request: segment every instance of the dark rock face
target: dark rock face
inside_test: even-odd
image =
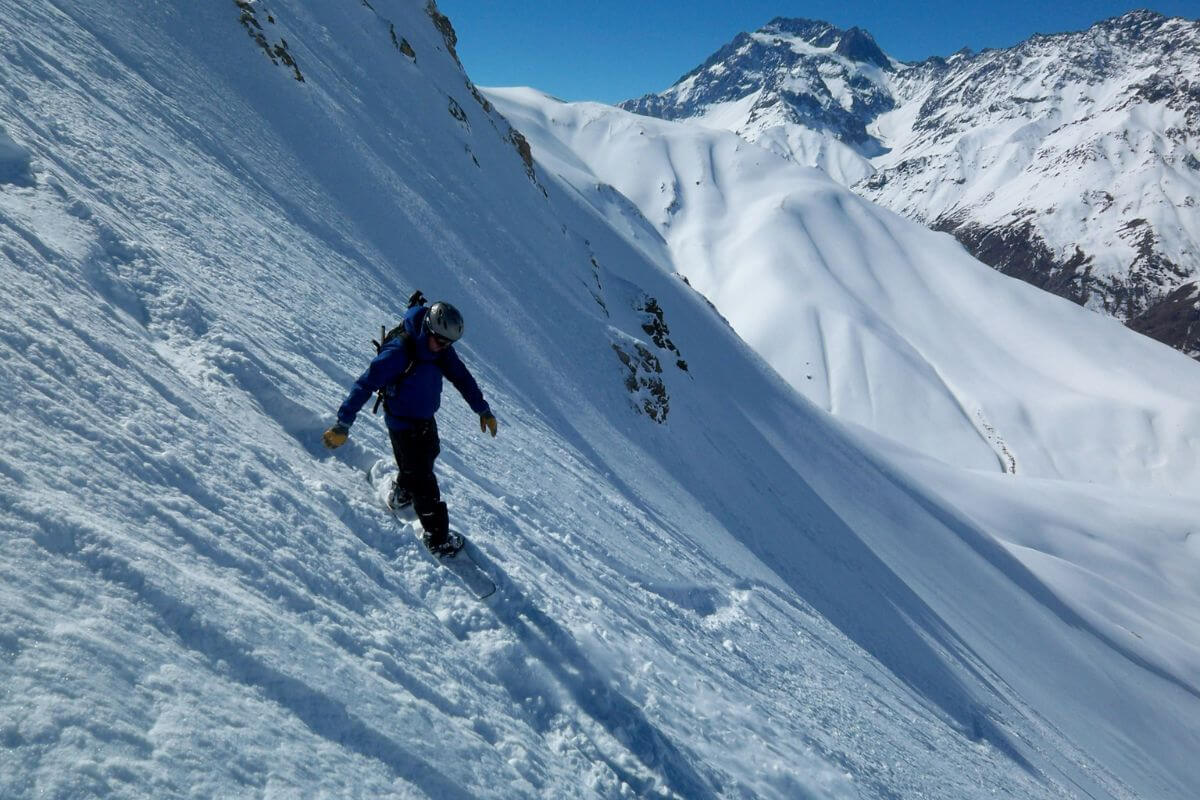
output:
[[[870,34],[857,27],[852,27],[841,36],[835,49],[836,52],[852,61],[873,64],[885,70],[891,70],[891,63]]]
[[[940,219],[931,226],[935,230],[949,233],[959,240],[975,258],[1005,274],[1019,279],[1081,305],[1085,305],[1097,287],[1092,278],[1089,266],[1090,258],[1078,249],[1072,258],[1066,261],[1058,259],[1028,220],[1006,228],[988,228],[968,222],[961,216]]]
[[[1180,281],[1188,278],[1187,272],[1161,255],[1155,248],[1156,235],[1149,223],[1141,218],[1131,221],[1123,231],[1138,244],[1138,253],[1126,276],[1105,276],[1094,274],[1094,258],[1077,247],[1068,259],[1057,256],[1029,219],[1006,226],[986,227],[967,221],[965,214],[939,219],[930,227],[954,235],[977,259],[1005,274],[1082,305],[1097,307],[1143,333],[1179,349],[1192,337],[1186,329],[1174,330],[1170,325],[1186,323],[1186,315],[1166,314],[1162,309],[1178,309],[1179,289],[1195,288],[1195,281],[1179,286]]]
[[[1127,323],[1130,328],[1182,351],[1193,358],[1200,359],[1200,282],[1194,281],[1181,286],[1161,300],[1151,305],[1142,313]]]

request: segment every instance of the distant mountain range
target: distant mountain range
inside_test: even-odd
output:
[[[1079,32],[1036,36],[1012,48],[969,51],[908,65],[886,55],[868,32],[812,20],[778,18],[753,33],[742,33],[667,90],[621,104],[626,110],[667,119],[690,119],[729,130],[806,165],[818,167],[862,195],[957,238],[976,257],[995,268],[1121,321],[1198,359],[1200,347],[1200,22],[1137,10]]]

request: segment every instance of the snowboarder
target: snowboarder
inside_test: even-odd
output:
[[[401,333],[381,342],[379,352],[353,386],[337,413],[337,423],[323,434],[324,445],[331,449],[344,445],[359,410],[374,392],[382,390],[386,423],[399,471],[389,497],[389,505],[395,510],[411,504],[424,530],[423,541],[435,556],[451,556],[463,546],[462,537],[450,531],[446,504],[442,501],[433,465],[441,449],[435,417],[440,404],[444,376],[449,379],[479,418],[481,431],[497,435],[497,422],[478,385],[452,346],[463,334],[464,325],[461,313],[449,303],[439,301],[426,308],[419,293],[414,294],[421,304],[414,303],[405,314]]]

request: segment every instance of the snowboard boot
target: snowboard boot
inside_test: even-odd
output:
[[[429,534],[423,534],[423,541],[430,553],[439,558],[447,558],[456,555],[463,547],[465,542],[461,534],[451,531],[439,542],[432,542]]]
[[[388,498],[388,506],[393,511],[399,511],[408,507],[412,504],[413,500],[411,493],[397,482],[394,482]]]
[[[463,547],[463,539],[460,535],[449,530],[447,505],[443,502],[439,502],[431,508],[418,511],[418,517],[424,530],[422,541],[430,552],[437,557],[447,557],[455,554]]]

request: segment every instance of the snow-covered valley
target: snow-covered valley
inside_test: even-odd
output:
[[[756,337],[717,291],[728,229],[686,251],[701,270],[681,281],[684,251],[635,185],[624,187],[578,154],[630,146],[611,132],[576,150],[531,124],[521,137],[456,63],[448,21],[418,2],[0,2],[0,394],[5,408],[0,464],[0,797],[1102,797],[1191,798],[1200,782],[1200,678],[1195,423],[1184,357],[1099,319],[1046,354],[987,333],[991,325],[1074,332],[1078,308],[1031,297],[946,243],[812,175],[795,186],[788,217],[827,225],[817,242],[852,260],[834,293],[836,259],[798,259],[812,296],[785,298],[786,285],[761,286],[764,307],[810,315],[802,336]],[[464,309],[468,331],[459,349],[501,420],[494,441],[451,390],[442,409],[439,475],[455,523],[501,588],[479,603],[380,507],[363,475],[389,451],[382,424],[364,417],[346,446],[330,455],[319,436],[371,352],[370,341],[417,287]],[[743,195],[765,184],[714,179],[699,187],[681,159],[677,215],[699,225],[705,203],[754,210]],[[1014,476],[977,428],[936,427],[950,387],[978,399],[1019,462]],[[785,354],[841,314],[843,339],[822,331],[820,391],[795,390]],[[890,300],[927,304],[956,346],[938,347],[935,322],[905,325]],[[901,344],[945,374],[883,368]],[[1127,354],[1127,372],[1096,374],[1099,347]],[[883,261],[878,236],[932,253]],[[853,271],[879,261],[878,292],[862,290]],[[933,268],[962,276],[946,290],[920,286]],[[995,385],[984,384],[976,360],[996,359]],[[692,147],[664,127],[661,148]]]

